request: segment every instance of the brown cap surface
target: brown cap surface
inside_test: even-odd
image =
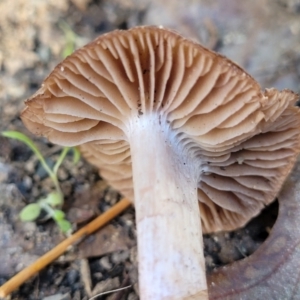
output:
[[[244,224],[275,198],[285,178],[292,167],[300,148],[299,135],[300,120],[299,109],[294,106],[297,97],[292,91],[269,89],[262,92],[256,81],[231,61],[205,48],[170,31],[154,27],[138,27],[128,31],[116,31],[104,35],[74,53],[57,66],[34,96],[26,101],[26,107],[22,114],[22,119],[29,130],[36,134],[45,136],[53,143],[69,146],[79,145],[85,157],[100,169],[101,175],[113,186],[126,196],[133,199],[131,157],[127,134],[129,118],[155,113],[171,127],[181,144],[189,149],[189,153],[202,161],[202,169],[198,187],[199,202],[204,232],[234,229]]]

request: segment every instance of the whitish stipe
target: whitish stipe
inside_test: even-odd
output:
[[[158,116],[152,114],[143,116],[131,122],[130,138],[134,188],[138,243],[139,279],[139,288],[144,300],[163,299],[194,299],[189,297],[206,290],[206,280],[202,238],[202,232],[198,205],[197,184],[200,172],[200,161],[193,157],[183,148],[175,134],[170,132],[169,125],[164,121],[160,121]],[[196,299],[207,299],[207,293],[202,297]]]

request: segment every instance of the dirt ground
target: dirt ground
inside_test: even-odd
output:
[[[69,48],[78,48],[103,33],[116,29],[125,29],[138,25],[162,25],[176,30],[186,36],[197,40],[207,47],[225,55],[242,66],[261,84],[262,88],[273,87],[280,89],[287,88],[300,93],[300,0],[254,0],[250,1],[228,0],[188,0],[184,1],[140,0],[30,0],[0,0],[0,130],[18,130],[32,137],[45,155],[49,164],[53,164],[61,149],[48,143],[45,139],[38,139],[30,135],[21,122],[19,115],[24,106],[23,101],[33,93]],[[69,251],[34,278],[26,283],[8,299],[35,300],[89,299],[93,295],[127,286],[131,287],[119,292],[96,298],[115,300],[138,299],[135,220],[134,209],[130,208],[103,229]],[[18,218],[19,211],[28,203],[33,202],[51,190],[50,181],[35,157],[27,147],[15,141],[0,137],[0,286],[17,272],[53,247],[64,238],[53,222],[40,220],[36,223],[21,223]],[[64,209],[75,230],[117,202],[122,197],[101,179],[95,169],[82,160],[74,167],[72,157],[68,156],[58,174],[65,197]],[[244,228],[233,232],[208,235],[204,236],[206,266],[209,271],[251,255],[266,239],[276,219],[279,203],[274,202]]]

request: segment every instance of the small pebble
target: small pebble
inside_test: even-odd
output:
[[[214,260],[212,256],[208,255],[206,256],[205,257],[205,263],[208,270],[212,270],[215,266]]]
[[[63,181],[67,179],[68,177],[69,176],[67,171],[63,168],[59,168],[57,174],[59,180]]]
[[[71,300],[71,297],[69,293],[65,294],[57,294],[50,296],[45,297],[41,300]]]
[[[28,238],[30,238],[34,235],[35,235],[37,228],[37,226],[35,222],[23,222],[22,225],[22,231],[26,234],[24,235]]]
[[[130,254],[129,251],[122,251],[120,252],[115,252],[112,254],[112,258],[111,258],[113,263],[118,264],[125,261],[129,258]]]
[[[99,261],[100,266],[106,270],[110,270],[112,267],[112,265],[109,260],[108,256],[103,256],[105,257],[102,257]]]
[[[28,190],[30,190],[32,187],[32,178],[28,176],[25,176],[23,180],[23,186]]]
[[[111,204],[109,205],[114,205],[117,201],[118,197],[118,193],[117,191],[112,189],[111,187],[108,192],[108,194],[107,192],[104,198],[105,202]]]
[[[30,159],[27,161],[26,162],[24,166],[24,168],[29,174],[33,174],[35,172],[36,160],[35,162],[35,156],[32,156],[34,159]]]
[[[101,280],[103,279],[103,274],[99,272],[94,273],[93,275],[95,279],[100,281]]]
[[[216,236],[212,236],[213,240],[216,242],[220,241],[218,240],[220,239]]]
[[[133,219],[131,218],[133,217],[132,214],[127,213],[127,214],[122,215],[120,218],[122,222],[123,222],[125,226],[130,227],[132,227],[134,223]]]

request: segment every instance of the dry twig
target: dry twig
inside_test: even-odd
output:
[[[34,275],[45,267],[65,252],[68,247],[81,239],[86,236],[92,233],[107,223],[131,205],[131,203],[128,199],[124,198],[107,211],[95,219],[72,235],[63,241],[54,248],[41,257],[35,262],[21,271],[12,278],[10,280],[0,287],[0,297],[5,297],[16,289],[28,279]]]

